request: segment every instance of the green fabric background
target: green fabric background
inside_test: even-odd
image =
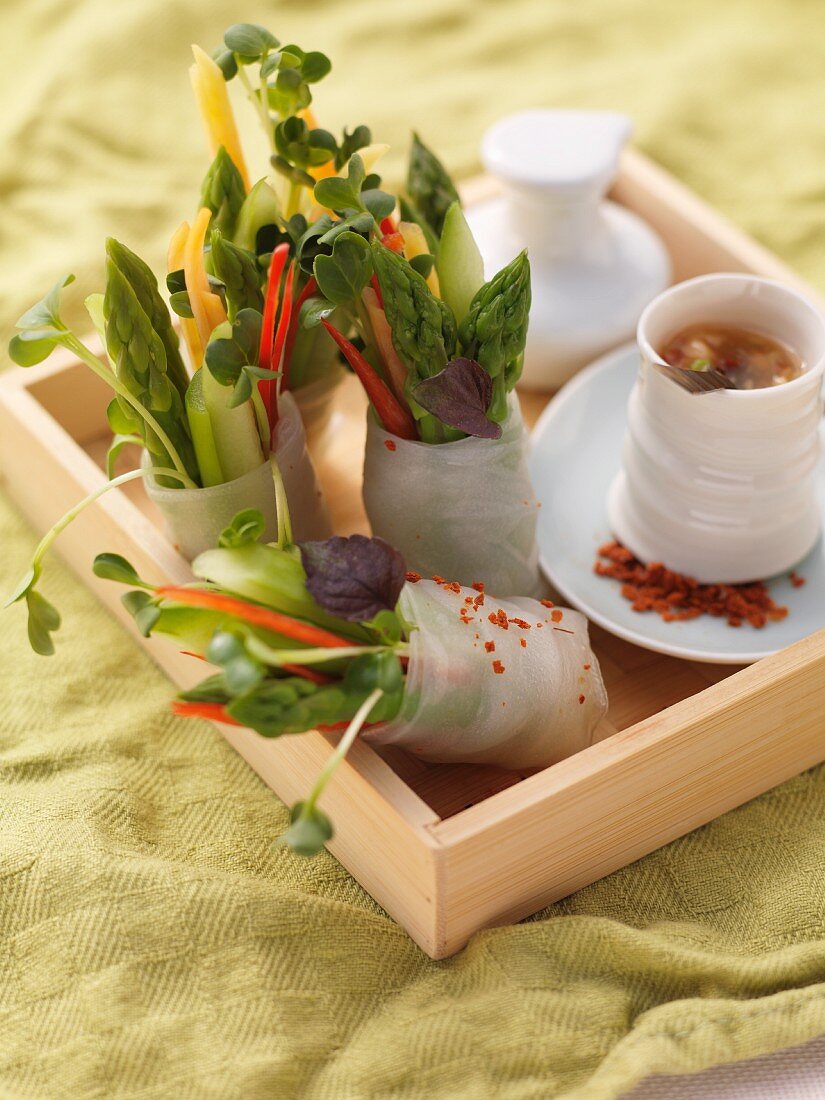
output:
[[[798,1043],[825,1030],[825,769],[809,772],[515,928],[485,931],[451,961],[431,963],[327,854],[310,864],[269,848],[286,821],[285,810],[211,727],[174,720],[168,713],[169,685],[55,559],[45,588],[66,614],[59,652],[50,662],[26,653],[20,609],[6,614],[0,700],[0,1095],[11,1098],[87,1097],[544,1098],[607,1100],[651,1072],[684,1072]],[[279,36],[330,51],[338,70],[317,101],[323,123],[371,123],[375,133],[401,147],[414,123],[459,174],[473,169],[482,127],[506,110],[532,104],[611,106],[634,115],[640,145],[822,286],[825,281],[825,43],[818,0],[694,2],[495,0],[312,0],[238,5],[214,0],[20,0],[3,4],[0,139],[0,318],[6,326],[65,269],[77,271],[84,294],[100,283],[103,236],[112,231],[160,267],[170,230],[191,211],[206,158],[186,76],[189,41],[215,44],[224,25],[242,17],[266,22]],[[34,536],[0,498],[0,589],[6,590],[25,567]]]

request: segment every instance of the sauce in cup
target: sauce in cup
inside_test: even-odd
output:
[[[794,351],[777,340],[758,332],[720,323],[695,323],[679,330],[669,338],[660,353],[663,359],[671,366],[699,371],[713,369],[723,372],[728,376],[736,389],[745,390],[765,388],[779,385],[799,377],[803,370],[802,360]]]

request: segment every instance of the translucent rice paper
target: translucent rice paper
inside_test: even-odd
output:
[[[401,711],[395,721],[365,730],[362,736],[374,743],[396,745],[425,760],[435,762],[484,762],[515,770],[546,767],[591,745],[596,727],[607,711],[607,698],[597,660],[589,645],[587,619],[575,610],[547,608],[533,599],[500,600],[487,597],[478,609],[466,600],[479,596],[475,590],[463,588],[456,592],[429,580],[405,585],[399,607],[403,616],[417,627],[411,634],[407,683]],[[507,621],[507,629],[490,621],[491,614]]]
[[[159,486],[153,477],[146,477],[146,492],[162,513],[172,538],[184,557],[191,561],[200,553],[217,545],[220,534],[239,511],[251,508],[259,509],[266,523],[262,541],[274,541],[277,537],[277,515],[275,489],[271,465],[268,460],[257,468],[230,482],[206,488],[175,489]],[[280,417],[276,430],[273,455],[281,472],[289,504],[295,541],[329,538],[331,530],[326,506],[307,450],[303,424],[293,397],[288,392],[279,398]]]
[[[365,457],[363,499],[373,531],[401,551],[409,568],[427,577],[438,575],[466,585],[482,580],[490,591],[501,596],[538,595],[541,590],[536,539],[537,505],[526,463],[526,438],[517,397],[512,393],[501,439],[487,440],[469,437],[451,443],[433,444],[403,440],[384,431],[373,414],[369,415]]]
[[[290,510],[295,541],[326,539],[333,534],[326,503],[307,449],[306,433],[297,405],[291,393],[287,392],[279,396],[280,417],[276,429],[274,443],[274,454],[283,478]]]

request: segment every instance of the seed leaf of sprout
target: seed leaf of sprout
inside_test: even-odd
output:
[[[238,312],[234,322],[218,326],[205,351],[205,363],[210,372],[221,385],[233,386],[233,394],[229,403],[230,407],[237,407],[252,397],[253,387],[258,379],[270,379],[278,377],[281,373],[257,366],[262,316],[256,309],[244,308]]]
[[[256,509],[245,509],[235,515],[230,523],[221,533],[219,540],[219,547],[226,548],[236,548],[258,542],[264,533],[265,529],[265,521],[261,512]]]
[[[363,236],[354,232],[346,231],[335,236],[331,255],[320,254],[316,256],[313,269],[318,286],[326,299],[336,305],[350,304],[358,298],[370,279],[373,269],[370,248]]]
[[[25,599],[28,612],[28,636],[34,652],[46,656],[54,654],[54,643],[50,635],[60,627],[60,615],[50,602],[37,591],[37,585],[42,573],[44,557],[58,536],[85,508],[111,489],[132,480],[146,476],[164,476],[182,481],[181,477],[176,471],[159,466],[129,471],[109,481],[91,493],[63,515],[44,536],[38,544],[33,555],[31,566],[6,601],[4,608]],[[129,583],[140,583],[130,579]]]

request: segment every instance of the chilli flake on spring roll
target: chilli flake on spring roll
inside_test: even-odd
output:
[[[314,854],[332,834],[332,825],[316,805],[324,786],[358,734],[378,744],[396,744],[428,761],[493,763],[512,770],[543,768],[588,746],[606,709],[606,695],[583,615],[530,599],[506,601],[486,597],[482,587],[469,588],[441,579],[427,581],[407,571],[401,554],[381,539],[357,535],[295,545],[259,543],[261,524],[245,512],[222,535],[221,546],[198,557],[192,568],[202,583],[195,586],[155,586],[141,579],[122,557],[105,553],[95,560],[96,575],[133,586],[123,599],[143,634],[163,633],[219,670],[177,699],[175,713],[250,727],[265,738],[316,730],[343,730],[340,741],[306,800],[293,808],[292,824],[283,841],[301,854]]]

